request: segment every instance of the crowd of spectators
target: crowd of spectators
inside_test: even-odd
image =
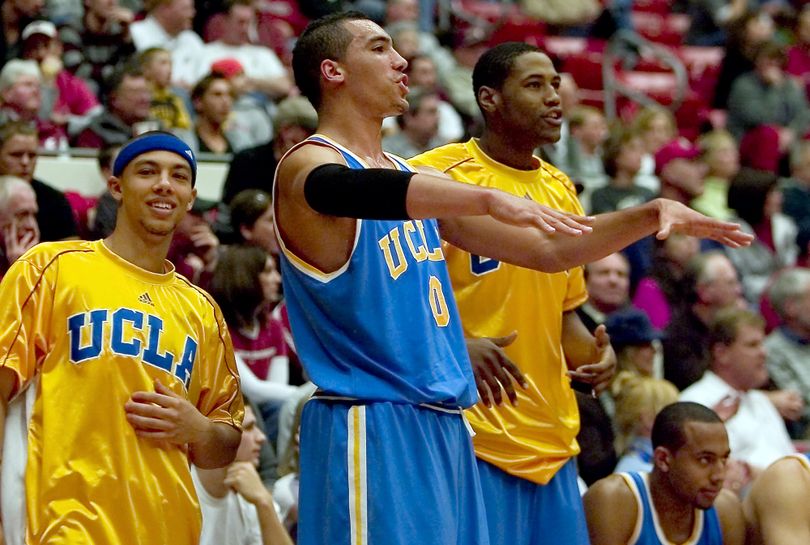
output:
[[[39,241],[105,236],[115,223],[115,204],[109,195],[64,194],[34,177],[38,153],[76,148],[96,148],[103,177],[120,145],[149,129],[172,131],[197,151],[231,163],[220,201],[198,200],[177,231],[169,254],[178,271],[213,294],[228,320],[250,409],[250,447],[262,452],[257,461],[243,455],[228,474],[195,474],[212,510],[227,489],[242,495],[222,508],[238,514],[218,514],[223,525],[245,510],[256,525],[271,496],[287,532],[295,536],[297,476],[297,424],[303,402],[312,391],[296,358],[276,269],[271,182],[281,156],[316,130],[317,113],[295,87],[289,66],[291,45],[309,17],[348,6],[363,10],[384,25],[408,63],[410,111],[383,124],[385,151],[408,158],[443,144],[476,136],[481,120],[472,90],[472,68],[483,51],[498,41],[498,23],[515,16],[536,31],[577,37],[599,36],[609,19],[613,28],[633,28],[627,3],[551,2],[460,2],[461,13],[434,12],[435,2],[369,0],[350,2],[135,0],[5,0],[0,11],[0,272]],[[584,99],[573,76],[563,73],[559,93],[564,115],[561,141],[536,152],[572,178],[588,214],[621,210],[661,196],[684,203],[707,215],[739,223],[757,238],[748,249],[722,249],[679,234],[662,241],[649,238],[586,267],[589,301],[577,310],[589,330],[606,323],[620,365],[615,382],[597,401],[581,396],[580,473],[589,484],[615,470],[651,468],[651,431],[656,412],[679,397],[708,405],[726,422],[736,466],[731,481],[741,494],[759,472],[779,457],[802,448],[810,437],[810,251],[810,7],[785,1],[762,3],[690,0],[669,5],[692,20],[684,43],[725,48],[711,102],[715,112],[696,140],[683,138],[679,118],[665,105],[642,106],[613,121],[598,101]],[[270,496],[256,492],[255,464]],[[452,16],[454,25],[441,27],[440,18]],[[509,16],[486,18],[488,8]],[[530,16],[559,9],[541,20]]]

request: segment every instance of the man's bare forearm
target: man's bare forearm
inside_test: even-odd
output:
[[[241,431],[224,422],[211,422],[203,438],[196,442],[189,444],[190,458],[195,465],[203,469],[213,469],[223,467],[233,462],[241,439]]]

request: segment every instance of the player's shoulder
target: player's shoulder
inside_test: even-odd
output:
[[[286,152],[279,162],[278,167],[278,179],[283,180],[290,175],[301,170],[310,170],[319,165],[331,163],[345,163],[341,147],[336,143],[320,135],[316,135],[300,142]]]
[[[810,464],[804,454],[792,454],[781,458],[769,465],[758,477],[751,490],[751,496],[760,496],[767,495],[765,491],[784,490],[798,485],[804,490],[807,486],[801,486],[800,483],[810,483]],[[808,490],[804,498],[810,502],[810,490]]]
[[[639,494],[629,474],[617,473],[608,476],[591,485],[583,497],[586,510],[601,511],[608,507],[617,515],[627,515],[628,519],[633,518],[637,510]]]
[[[77,253],[91,253],[96,251],[95,245],[98,243],[84,240],[69,240],[66,241],[42,242],[33,247],[20,257],[21,261],[25,262],[37,267],[42,268],[62,256]]]
[[[622,474],[613,474],[598,481],[590,487],[583,497],[584,508],[589,527],[592,532],[596,532],[602,539],[601,543],[627,543],[633,534],[638,531],[638,523],[639,509],[635,494],[631,488],[629,476]]]
[[[455,165],[467,161],[472,157],[466,143],[451,143],[433,149],[408,159],[408,163],[414,166],[426,166],[431,167],[443,172],[450,169]]]

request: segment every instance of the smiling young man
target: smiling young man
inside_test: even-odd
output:
[[[664,545],[672,543],[688,543],[694,545],[742,545],[745,540],[745,523],[740,502],[731,492],[722,490],[730,451],[727,435],[722,421],[712,410],[697,403],[681,402],[667,406],[657,415],[653,427],[654,466],[651,473],[633,473],[612,475],[594,484],[583,497],[592,545]]]
[[[383,118],[402,113],[407,106],[406,61],[393,49],[389,35],[362,14],[349,12],[314,20],[297,41],[292,60],[297,85],[319,112],[318,133],[292,149],[280,162],[274,186],[274,202],[284,287],[293,334],[307,373],[320,390],[306,407],[302,416],[299,539],[300,545],[366,543],[439,545],[489,542],[472,445],[460,409],[476,402],[476,389],[441,247],[440,237],[474,254],[542,270],[560,271],[614,251],[641,236],[657,232],[664,237],[673,229],[714,236],[735,245],[749,242],[736,226],[707,219],[679,205],[664,201],[600,222],[603,228],[614,226],[609,236],[594,233],[579,237],[552,236],[549,231],[577,234],[590,230],[588,222],[507,193],[453,182],[443,175],[415,172],[402,160],[382,152],[380,133]],[[495,389],[499,378],[512,386],[500,364],[494,364],[487,375]]]
[[[14,262],[0,285],[0,422],[5,424],[3,479],[3,521],[11,543],[158,543],[197,544],[200,532],[200,513],[188,465],[189,459],[199,467],[214,468],[230,464],[238,448],[243,407],[230,339],[221,312],[210,297],[178,275],[165,258],[174,230],[195,199],[196,160],[186,144],[168,133],[148,133],[127,143],[118,154],[108,186],[119,206],[115,230],[106,240],[41,243]]]

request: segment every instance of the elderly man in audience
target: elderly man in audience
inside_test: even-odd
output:
[[[0,239],[0,279],[4,275],[9,266],[29,249],[40,242],[40,235],[36,217],[38,211],[36,199],[36,195],[28,182],[13,176],[0,176],[0,231],[2,235]]]
[[[67,147],[67,136],[63,128],[49,119],[40,118],[39,113],[42,102],[41,87],[42,80],[39,67],[35,61],[29,60],[14,59],[6,63],[0,71],[0,122],[15,121],[22,121],[35,125],[39,138],[39,145],[47,149],[62,149]]]
[[[26,122],[16,121],[0,125],[0,175],[9,175],[18,177],[30,183],[35,193],[39,210],[37,217],[41,241],[48,241],[77,238],[77,229],[73,213],[69,203],[62,192],[41,181],[33,178],[38,155],[38,141],[36,128]]]
[[[810,420],[810,269],[796,268],[783,271],[769,288],[770,303],[781,321],[780,326],[769,334],[765,341],[768,370],[771,377],[776,386],[782,389],[795,391],[803,397],[804,409],[801,418],[789,425],[795,438],[805,438]]]
[[[767,395],[756,389],[764,386],[769,378],[766,363],[764,321],[762,317],[746,309],[729,308],[716,313],[710,332],[710,345],[711,360],[709,368],[699,380],[681,393],[681,401],[693,401],[715,409],[726,416],[725,421],[734,458],[748,464],[752,474],[756,474],[781,457],[796,452],[779,412]]]

